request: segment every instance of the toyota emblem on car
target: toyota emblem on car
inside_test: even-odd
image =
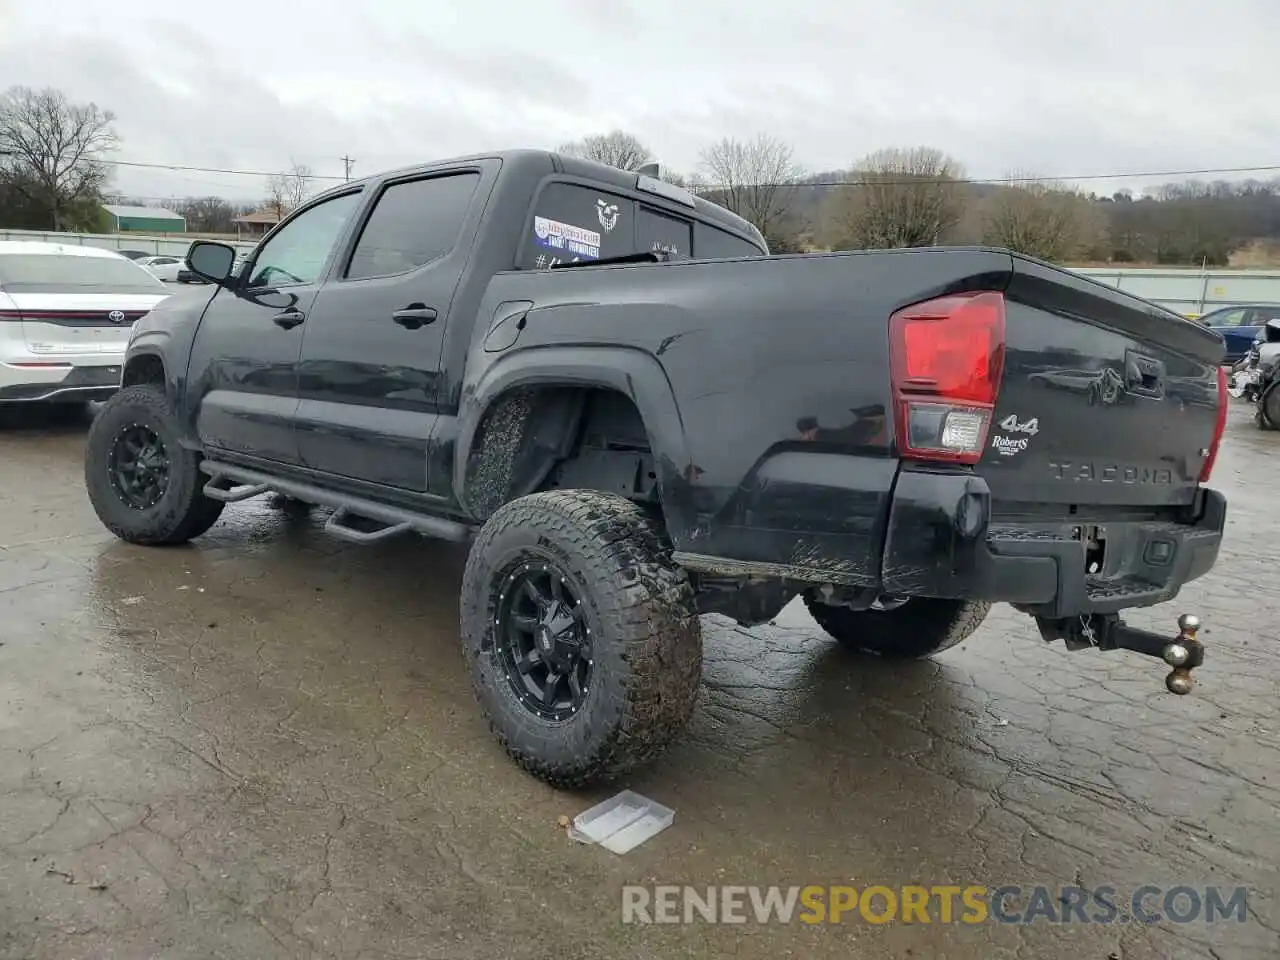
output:
[[[126,316],[124,312],[120,310],[111,310],[108,315],[108,319],[112,322],[118,324],[124,322]]]

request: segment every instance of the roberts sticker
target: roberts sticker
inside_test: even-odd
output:
[[[582,258],[595,259],[600,258],[601,235],[597,232],[540,216],[535,216],[534,228],[535,238],[539,245],[551,250],[562,251]]]
[[[996,450],[1003,456],[1013,457],[1027,448],[1029,441],[1024,438],[1012,438],[999,435],[993,436],[992,448]]]

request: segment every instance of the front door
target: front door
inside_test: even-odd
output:
[[[299,460],[293,420],[297,405],[298,362],[303,335],[323,272],[358,202],[358,190],[324,200],[304,209],[281,226],[260,248],[239,288],[231,290],[219,288],[206,306],[192,347],[186,391],[188,417],[193,420],[196,433],[208,449],[295,465]]]
[[[426,491],[428,443],[437,421],[441,391],[441,353],[447,317],[470,245],[459,240],[474,229],[481,205],[473,202],[482,179],[480,171],[467,169],[390,182],[384,185],[356,240],[346,263],[320,291],[305,329],[299,370],[298,445],[305,466],[331,474],[417,492]]]

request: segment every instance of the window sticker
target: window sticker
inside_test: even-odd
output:
[[[536,242],[541,246],[550,250],[561,251],[586,259],[596,259],[600,258],[601,235],[597,232],[540,216],[534,216],[534,231]]]
[[[597,199],[597,216],[600,224],[606,233],[611,232],[617,225],[620,214],[619,205],[615,203],[611,204],[603,199]]]

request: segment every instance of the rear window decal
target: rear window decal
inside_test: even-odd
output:
[[[596,204],[599,223],[606,233],[611,232],[617,225],[620,214],[619,205],[615,203],[611,204],[603,199],[597,199]]]
[[[536,242],[541,246],[551,250],[564,251],[582,258],[597,260],[600,256],[601,236],[598,232],[536,215],[534,221],[534,231]]]

